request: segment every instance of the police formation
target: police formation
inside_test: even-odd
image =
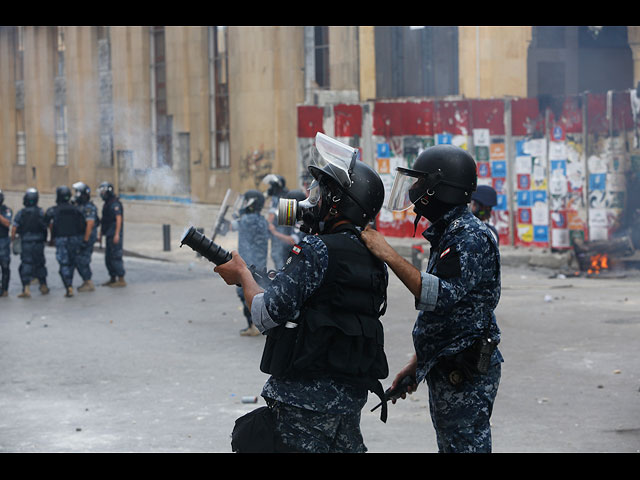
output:
[[[271,196],[279,195],[277,222],[303,234],[289,245],[285,263],[265,280],[258,278],[240,251],[234,251],[213,269],[228,285],[240,285],[249,321],[266,339],[259,369],[270,376],[261,391],[267,405],[237,419],[232,435],[233,452],[366,452],[360,427],[361,413],[370,391],[380,397],[380,419],[386,422],[388,402],[395,402],[425,384],[429,391],[430,413],[440,452],[491,452],[490,419],[501,375],[500,333],[494,312],[500,297],[500,259],[497,241],[489,224],[491,201],[475,196],[473,212],[469,205],[477,188],[476,163],[466,151],[452,146],[432,146],[419,155],[410,169],[398,168],[386,208],[397,211],[412,208],[416,215],[415,228],[423,216],[430,222],[423,234],[432,247],[427,269],[422,273],[395,251],[375,228],[375,219],[383,204],[385,190],[379,175],[358,158],[357,150],[318,132],[313,163],[307,168],[314,179],[306,196],[289,195],[276,175],[265,181],[282,189],[271,189]],[[388,274],[390,267],[414,296],[417,316],[412,333],[414,349],[411,361],[394,376],[390,387],[384,392],[380,381],[389,375],[381,318],[386,314]],[[269,227],[272,241],[287,239],[274,227]]]
[[[100,184],[98,191],[103,201],[102,218],[98,215],[98,209],[91,199],[91,190],[84,182],[77,182],[72,185],[73,191],[67,185],[56,188],[56,204],[45,211],[38,205],[40,193],[34,188],[27,189],[23,197],[23,207],[14,216],[12,210],[4,204],[4,195],[0,189],[0,264],[2,271],[1,297],[8,297],[11,251],[20,257],[19,272],[22,290],[18,298],[31,298],[31,284],[38,283],[40,293],[46,295],[50,291],[47,281],[48,273],[44,252],[46,244],[54,246],[65,297],[73,297],[73,279],[76,269],[82,281],[77,292],[88,292],[96,290],[92,278],[91,259],[95,243],[101,241],[102,236],[106,238],[105,261],[110,278],[103,286],[126,287],[122,256],[123,232],[123,212],[122,205],[113,190],[113,186],[107,182]]]

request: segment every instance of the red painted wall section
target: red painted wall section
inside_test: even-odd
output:
[[[315,106],[298,106],[298,138],[315,138],[317,132],[321,132],[324,133],[323,126],[323,108]]]
[[[504,100],[488,99],[490,100],[471,100],[472,124],[472,128],[484,128],[489,129],[489,134],[493,136],[505,135],[504,108]]]
[[[613,127],[614,131],[632,130],[634,126],[633,116],[630,99],[629,97],[630,93],[626,92],[613,92],[613,104],[612,108],[613,112]],[[635,90],[630,94],[635,95]]]
[[[544,131],[544,113],[540,113],[537,98],[519,98],[511,100],[512,136],[532,136],[536,134],[542,134]]]
[[[434,130],[434,117],[434,106],[433,102],[424,101],[420,102],[406,104],[403,109],[402,124],[402,129],[405,135],[426,136],[433,136]]]
[[[587,134],[597,134],[604,135],[608,133],[609,129],[606,113],[606,94],[595,94],[589,93],[587,96],[587,114],[588,118],[587,125]]]
[[[551,135],[554,127],[559,126],[565,134],[568,133],[582,133],[583,129],[582,97],[577,96],[567,96],[562,103],[562,110],[557,119],[552,111],[549,114],[549,134]],[[559,137],[554,140],[561,140]]]
[[[374,104],[373,117],[373,134],[387,138],[395,136],[433,136],[434,110],[434,103],[429,101],[422,101],[420,102],[377,102]]]
[[[339,104],[334,106],[334,120],[335,136],[340,137],[353,137],[362,135],[362,109],[361,105],[351,105]]]
[[[436,134],[441,133],[448,133],[454,135],[471,135],[471,129],[470,121],[471,113],[471,102],[466,100],[458,101],[439,101],[435,103],[435,118],[434,131]]]
[[[612,92],[611,119],[609,119],[607,112],[607,93],[591,93],[587,94],[587,130],[589,134],[609,135],[610,128],[614,132],[619,132],[623,130],[629,130],[633,129],[633,116],[628,92]]]

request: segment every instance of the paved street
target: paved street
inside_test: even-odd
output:
[[[51,294],[42,297],[37,290],[30,300],[19,299],[18,257],[13,257],[10,297],[0,299],[0,452],[230,452],[230,433],[236,418],[264,403],[243,403],[243,397],[259,396],[265,377],[258,369],[264,339],[239,337],[238,331],[245,326],[236,292],[211,271],[213,266],[186,249],[174,249],[171,262],[126,256],[127,288],[98,287],[96,291],[64,298],[53,248],[46,248]],[[640,328],[639,297],[640,273],[630,272],[620,279],[558,278],[553,270],[516,266],[503,267],[503,294],[497,313],[504,337],[500,347],[506,360],[493,418],[494,452],[640,452]],[[426,385],[412,396],[391,406],[386,425],[370,410],[377,402],[373,395],[363,413],[362,430],[370,452],[437,452],[429,416]],[[388,310],[384,318],[387,351],[392,375],[405,363],[411,351],[410,331],[415,317],[412,297],[392,274]],[[95,283],[107,280],[102,253],[93,254]]]

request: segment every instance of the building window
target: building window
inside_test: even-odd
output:
[[[102,167],[112,167],[114,162],[113,147],[113,113],[112,90],[112,76],[110,52],[110,27],[106,26],[97,26],[98,52],[98,81],[99,86],[98,95],[99,115],[100,119],[99,128],[99,165]]]
[[[315,67],[315,81],[318,88],[330,88],[330,76],[329,53],[329,26],[314,26],[314,45]]]
[[[16,161],[17,165],[26,165],[26,140],[24,110],[24,26],[16,26],[14,30],[14,70],[15,92],[16,148]]]
[[[375,26],[376,96],[380,98],[395,98],[411,96],[422,97],[440,97],[458,94],[458,30],[456,26]]]
[[[153,49],[155,101],[156,129],[156,143],[157,165],[159,167],[166,166],[173,167],[172,150],[172,117],[168,115],[167,100],[166,69],[165,38],[165,26],[153,26],[151,29],[153,41]]]
[[[224,26],[211,26],[209,30],[210,88],[211,132],[211,157],[210,168],[226,168],[230,166],[229,131],[229,103],[228,80],[228,28]]]
[[[65,48],[64,27],[57,27],[57,63],[56,74],[54,79],[55,95],[54,101],[55,107],[55,116],[54,120],[56,153],[55,154],[55,163],[59,166],[66,166],[68,162],[67,128],[66,95],[65,68]]]

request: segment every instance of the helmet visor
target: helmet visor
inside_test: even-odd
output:
[[[318,132],[315,139],[315,144],[318,155],[314,155],[314,163],[319,169],[331,172],[336,180],[339,182],[342,187],[347,188],[351,187],[351,182],[349,173],[352,167],[352,163],[358,154],[358,150],[323,134]]]
[[[411,170],[398,167],[387,205],[388,209],[394,211],[403,211],[414,205],[416,201],[423,197],[434,184],[430,179],[430,175],[422,172],[415,172]]]
[[[110,189],[108,184],[100,184],[98,188],[98,191],[101,196],[102,196],[107,192],[110,190]]]
[[[321,197],[320,185],[318,181],[314,179],[309,188],[309,194],[307,198],[304,202],[308,202],[306,204],[310,206],[314,206],[317,205]]]

